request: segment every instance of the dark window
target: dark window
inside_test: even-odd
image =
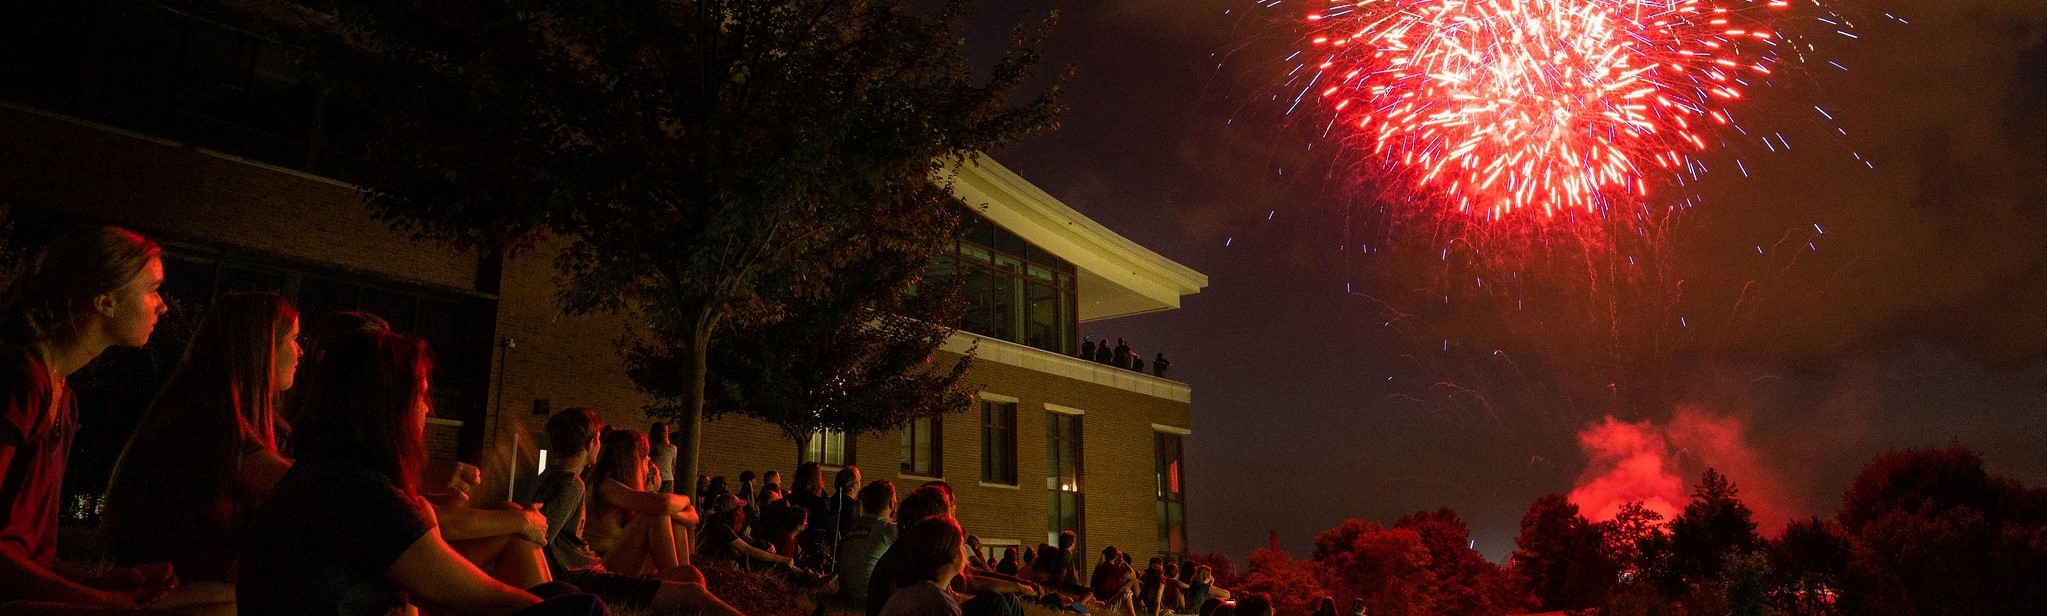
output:
[[[1081,416],[1047,412],[1047,477],[1048,499],[1047,519],[1048,543],[1056,545],[1058,536],[1063,531],[1073,531],[1083,539],[1084,502],[1082,492],[1082,449]]]
[[[1155,491],[1157,522],[1160,553],[1176,560],[1187,553],[1185,518],[1185,498],[1183,468],[1183,449],[1181,436],[1167,433],[1154,433],[1155,449]]]
[[[916,419],[903,429],[900,452],[900,472],[908,475],[937,478],[942,477],[942,426],[940,418]]]
[[[1017,485],[1016,403],[983,401],[981,405],[982,427],[982,481],[996,484]]]
[[[963,212],[964,237],[954,252],[936,257],[927,268],[927,277],[935,281],[963,277],[960,290],[967,305],[959,326],[965,331],[1063,354],[1073,354],[1077,349],[1077,309],[1075,267],[973,212]]]
[[[233,24],[199,17],[140,0],[112,0],[95,2],[0,2],[0,97],[54,111],[265,162],[342,178],[361,150],[345,149],[339,156],[326,137],[355,133],[324,128],[331,100],[304,77],[300,50]]]

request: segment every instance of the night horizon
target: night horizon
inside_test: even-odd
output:
[[[1633,484],[1682,481],[1684,497],[1708,465],[1730,474],[1769,535],[1794,518],[1832,514],[1855,471],[1885,450],[1963,444],[1983,452],[1991,468],[2031,483],[2047,481],[2047,460],[2032,450],[2041,435],[2041,330],[2022,316],[2046,298],[2027,281],[2043,267],[2041,115],[2047,108],[2046,10],[2024,3],[1893,3],[1835,8],[1851,15],[1859,38],[1835,37],[1771,88],[1753,87],[1742,107],[1748,127],[1777,133],[1790,150],[1773,152],[1753,142],[1701,156],[1711,170],[1690,186],[1660,185],[1654,198],[1698,201],[1664,235],[1661,276],[1640,293],[1683,292],[1679,300],[1618,300],[1664,312],[1623,316],[1628,333],[1575,339],[1576,325],[1516,314],[1497,297],[1459,295],[1447,309],[1430,301],[1451,283],[1397,277],[1422,271],[1441,238],[1396,237],[1358,203],[1372,204],[1286,111],[1274,53],[1294,45],[1301,6],[1209,2],[1196,6],[983,6],[976,23],[1026,23],[1061,7],[1046,63],[1078,65],[1061,128],[993,155],[1109,228],[1212,276],[1211,286],[1171,313],[1082,325],[1096,339],[1123,337],[1146,356],[1163,350],[1195,392],[1195,431],[1189,442],[1191,531],[1197,551],[1241,555],[1266,546],[1268,529],[1299,556],[1315,534],[1353,516],[1387,523],[1404,514],[1448,505],[1470,522],[1479,551],[1503,563],[1527,504],[1544,493],[1569,493],[1611,470],[1617,456],[1650,453],[1669,461],[1664,478],[1608,479]],[[1661,446],[1594,456],[1578,434],[1597,440],[1622,432]],[[1549,319],[1585,314],[1613,297],[1580,290],[1579,305],[1547,308]],[[1394,243],[1395,254],[1356,254],[1370,240]],[[1420,323],[1403,331],[1385,324],[1405,317]],[[1847,134],[1812,112],[1821,104]]]

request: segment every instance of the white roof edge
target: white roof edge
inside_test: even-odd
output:
[[[1073,209],[1003,166],[985,153],[953,167],[958,169],[952,179],[959,183],[970,183],[990,197],[1006,196],[1002,203],[1018,207],[1016,212],[1046,231],[1060,234],[1099,257],[1107,257],[1141,269],[1144,277],[1181,295],[1197,293],[1208,286],[1208,276],[1165,257],[1113,231]],[[1042,241],[1032,241],[1057,255],[1060,251]],[[1011,231],[1030,238],[1029,230],[1010,227]],[[1058,255],[1070,261],[1090,261],[1069,255]],[[984,205],[970,202],[971,207]]]

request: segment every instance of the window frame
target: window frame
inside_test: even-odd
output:
[[[1010,486],[1019,486],[1018,435],[1018,401],[985,399],[981,399],[981,483]],[[1007,421],[1001,425],[990,421],[992,417],[1003,416]],[[1002,460],[995,460],[995,451],[1003,452]]]
[[[904,476],[937,479],[943,479],[943,425],[942,417],[934,416],[914,420],[904,426],[900,432],[902,440],[899,450],[899,475]],[[929,465],[928,469],[919,469],[916,465],[919,453],[915,448],[917,431],[921,422],[929,432],[929,451],[922,452],[928,459]]]

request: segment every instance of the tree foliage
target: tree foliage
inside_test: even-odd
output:
[[[561,305],[569,314],[620,310],[638,319],[638,347],[678,359],[666,405],[684,446],[677,472],[694,474],[710,344],[723,328],[775,322],[793,299],[827,296],[832,273],[880,252],[929,250],[920,231],[944,225],[950,203],[946,167],[1053,125],[1057,88],[1025,94],[1045,31],[1020,32],[1008,55],[978,74],[958,33],[968,2],[899,0],[731,0],[445,3],[363,0],[314,9],[280,0],[219,0],[273,19],[309,42],[309,61],[324,84],[367,112],[351,130],[366,142],[362,184],[375,217],[419,237],[510,255],[555,245]]]
[[[1266,593],[1271,597],[1275,614],[1307,614],[1312,612],[1316,600],[1330,592],[1323,582],[1323,570],[1315,560],[1296,560],[1287,552],[1266,547],[1250,554],[1247,569],[1241,579],[1241,590]]]
[[[1750,509],[1740,501],[1738,486],[1716,470],[1709,468],[1705,472],[1685,508],[1670,524],[1671,573],[1682,583],[1687,585],[1720,578],[1731,555],[1746,555],[1761,548],[1763,544]]]
[[[1578,609],[1596,606],[1603,600],[1616,578],[1614,565],[1607,560],[1602,550],[1604,539],[1598,528],[1580,515],[1577,507],[1561,494],[1550,494],[1536,500],[1523,517],[1512,564],[1528,585],[1529,590],[1546,610]]]
[[[1350,519],[1337,527],[1323,532],[1315,538],[1314,560],[1322,569],[1326,584],[1341,600],[1363,598],[1371,613],[1398,616],[1442,613],[1436,601],[1440,583],[1431,569],[1431,554],[1421,535],[1412,529],[1388,529],[1373,521]]]
[[[830,293],[782,299],[784,317],[771,323],[725,329],[713,342],[707,379],[706,418],[735,413],[760,419],[781,428],[786,436],[800,443],[818,431],[831,430],[851,435],[900,427],[917,418],[933,416],[967,407],[972,397],[962,380],[971,363],[972,351],[947,365],[934,365],[934,350],[953,334],[963,303],[954,284],[920,281],[927,259],[917,252],[893,251],[862,259],[837,270],[826,282]],[[652,413],[670,417],[682,413],[678,348],[630,337],[623,343],[628,374],[657,400]],[[934,238],[948,243],[952,240],[951,226],[932,229]]]

